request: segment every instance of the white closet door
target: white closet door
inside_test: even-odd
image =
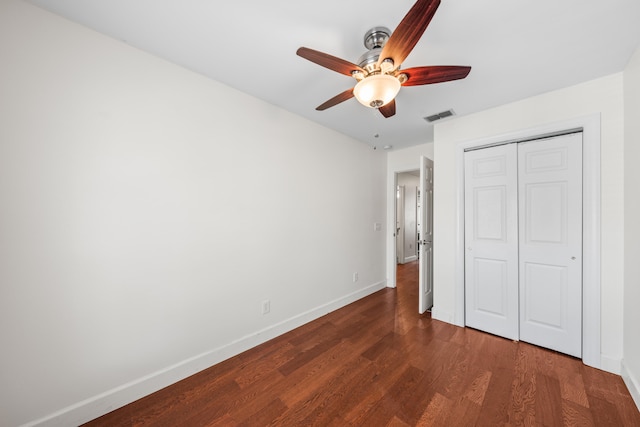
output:
[[[518,144],[519,165],[518,170],[519,194],[520,322],[520,336],[521,340],[581,358],[582,339],[582,138],[582,134],[572,134]]]
[[[512,339],[518,339],[518,257],[517,148],[516,144],[508,144],[465,153],[465,321],[468,326]]]

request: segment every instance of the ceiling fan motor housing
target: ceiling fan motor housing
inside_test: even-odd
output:
[[[381,71],[377,69],[377,62],[382,49],[390,36],[391,32],[387,27],[373,27],[365,33],[364,40],[364,46],[369,50],[358,58],[358,65],[365,70],[366,70],[367,74],[374,74]]]
[[[383,48],[374,48],[361,55],[357,64],[369,74],[373,73],[376,69],[376,65],[380,54]]]

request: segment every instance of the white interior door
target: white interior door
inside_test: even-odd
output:
[[[465,152],[465,323],[469,326],[511,339],[518,340],[518,245],[517,144],[510,144]]]
[[[433,306],[433,161],[421,155],[420,180],[420,184],[419,188],[420,192],[419,229],[419,303],[419,313],[422,314]]]
[[[528,342],[581,358],[582,347],[582,134],[578,133],[518,144],[519,216],[519,235],[520,339]]]
[[[404,263],[404,216],[404,206],[405,186],[397,186],[396,201],[396,263]]]

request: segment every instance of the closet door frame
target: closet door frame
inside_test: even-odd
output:
[[[587,365],[602,369],[601,350],[601,324],[600,233],[600,190],[600,114],[594,114],[573,119],[550,124],[529,129],[461,143],[456,146],[457,199],[456,271],[454,323],[459,326],[465,326],[465,294],[464,281],[465,277],[464,214],[464,152],[469,149],[549,137],[579,131],[583,133],[583,299],[582,340],[582,361]]]

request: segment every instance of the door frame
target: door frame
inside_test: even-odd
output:
[[[397,191],[395,199],[396,210],[395,211],[395,225],[394,229],[396,252],[396,263],[404,263],[405,254],[404,256],[405,226],[405,185],[396,185],[396,191]],[[396,183],[397,181],[397,174],[396,175]]]
[[[464,150],[472,148],[476,148],[541,138],[582,130],[583,136],[583,287],[582,352],[582,361],[587,365],[601,369],[602,364],[601,355],[601,242],[600,238],[601,220],[600,209],[601,203],[600,158],[601,150],[600,113],[594,114],[514,132],[469,141],[456,145],[456,196],[457,200],[455,280],[454,287],[455,303],[454,324],[463,327],[465,323],[464,300],[465,296],[464,267],[465,252],[464,235]]]
[[[398,175],[403,173],[414,172],[419,169],[419,155],[416,162],[418,167],[407,167],[395,170],[390,170],[389,173],[391,179],[389,181],[391,191],[388,192],[388,207],[387,211],[391,220],[388,221],[390,233],[389,233],[387,241],[387,287],[394,288],[397,286],[396,279],[397,273],[396,275],[397,265],[396,261],[397,247],[396,229],[397,217],[397,206],[396,189],[398,185]],[[388,208],[392,205],[392,209]]]

